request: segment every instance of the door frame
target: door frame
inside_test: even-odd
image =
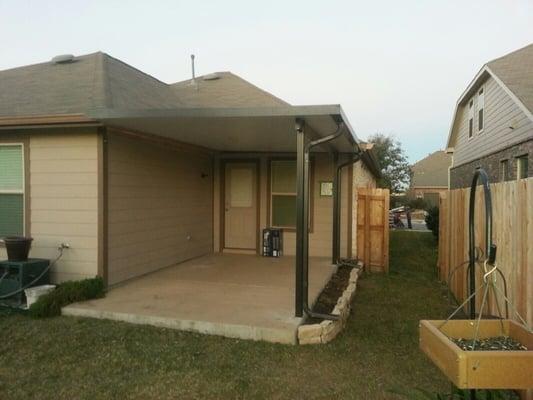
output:
[[[246,252],[247,251],[253,251],[253,249],[231,248],[225,247],[225,219],[226,211],[225,213],[226,179],[226,168],[227,164],[242,163],[251,164],[255,164],[256,182],[256,238],[255,242],[256,244],[255,253],[259,255],[260,243],[259,237],[260,225],[260,213],[261,209],[260,194],[261,183],[260,170],[260,159],[256,157],[251,158],[225,158],[220,160],[220,202],[219,206],[220,210],[220,251],[222,252],[226,249]]]

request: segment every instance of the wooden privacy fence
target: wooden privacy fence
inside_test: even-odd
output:
[[[357,191],[357,254],[358,258],[363,261],[367,269],[372,272],[388,272],[389,266],[389,225],[388,216],[390,199],[388,189],[358,188]]]
[[[533,178],[504,182],[490,185],[493,205],[493,241],[497,246],[496,262],[506,278],[509,297],[516,309],[529,325],[533,326]],[[439,256],[438,260],[439,274],[441,280],[447,283],[450,276],[450,289],[459,301],[467,299],[466,266],[457,269],[456,274],[450,274],[454,269],[468,260],[468,238],[469,188],[448,191],[440,196]],[[485,249],[485,217],[483,189],[479,185],[476,192],[475,232],[476,246]],[[498,316],[498,307],[492,294],[490,294],[488,305],[488,313]],[[516,313],[509,306],[509,317],[517,320]],[[500,308],[505,312],[503,297],[498,295]],[[497,276],[497,285],[503,289],[503,280]],[[477,298],[478,308],[481,302],[481,294]],[[480,273],[477,278],[478,286],[481,278]]]

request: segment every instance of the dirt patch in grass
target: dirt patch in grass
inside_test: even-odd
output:
[[[349,283],[350,273],[353,267],[343,266],[339,266],[336,272],[332,276],[327,284],[319,296],[312,309],[315,312],[324,314],[328,314],[332,312],[338,300],[342,295]],[[323,319],[316,318],[308,318],[306,322],[308,324],[320,323]]]

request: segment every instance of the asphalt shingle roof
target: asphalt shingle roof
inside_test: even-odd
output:
[[[487,65],[493,73],[497,75],[502,81],[516,96],[524,105],[529,111],[533,113],[533,43],[521,49],[517,50],[502,57],[489,62]]]
[[[75,57],[73,62],[60,64],[47,62],[0,71],[0,117],[11,117],[41,115],[86,114],[92,111],[105,108],[136,110],[196,107],[271,107],[289,105],[282,100],[229,72],[216,73],[218,79],[206,80],[204,76],[196,78],[196,84],[192,86],[190,80],[184,81],[169,85],[121,61],[101,52]]]
[[[171,85],[182,102],[191,107],[264,107],[286,106],[288,103],[259,88],[245,80],[229,72],[215,72],[215,73],[197,77],[193,83],[191,79],[175,83]]]
[[[411,168],[413,174],[411,182],[411,187],[448,187],[448,169],[451,164],[451,156],[443,151],[436,151],[414,164]]]

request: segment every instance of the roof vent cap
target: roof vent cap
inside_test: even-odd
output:
[[[58,55],[52,58],[51,62],[54,64],[61,64],[70,63],[74,61],[74,55],[70,54],[61,54],[63,55]]]
[[[208,81],[216,80],[221,78],[221,75],[218,73],[210,73],[212,74],[208,74],[203,77],[203,80]]]

